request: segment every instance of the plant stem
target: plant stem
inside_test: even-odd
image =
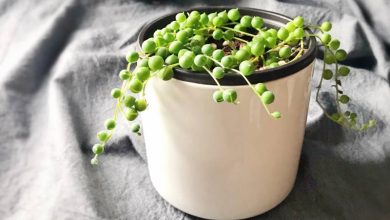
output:
[[[260,57],[255,57],[257,56],[253,57],[249,60],[252,62],[256,62],[259,58]],[[262,57],[263,57],[263,56],[262,55]]]
[[[300,50],[298,53],[290,62],[292,62],[298,59],[302,54],[304,50],[304,44],[302,39],[300,42],[300,47],[301,45]]]
[[[245,75],[240,72],[241,71],[234,69],[230,69],[233,71],[241,75],[253,91],[258,97],[260,100],[260,101],[262,104],[268,115],[272,116],[266,104],[262,101],[261,100],[261,95],[257,92],[255,88],[250,82]]]
[[[146,80],[145,81],[143,84],[141,96],[141,98],[144,98],[145,96],[145,89],[147,84],[149,80],[150,79]]]
[[[171,67],[172,67],[172,68],[177,66],[181,64],[178,63],[174,63],[176,64],[167,65]]]
[[[260,56],[255,58],[257,59],[253,61],[256,61],[260,58],[263,66],[265,66],[265,60],[264,55],[260,55]]]
[[[251,36],[249,37],[253,37],[257,36],[246,32],[240,31],[233,28],[222,26],[221,28],[234,31],[235,32],[240,33],[244,35]]]
[[[213,75],[211,71],[205,66],[202,67],[209,73],[209,74],[213,79],[217,85],[220,91],[223,91],[223,89],[219,82],[218,81]]]
[[[321,78],[319,85],[317,86],[316,101],[319,105],[323,111],[324,113],[329,119],[342,126],[346,126],[353,130],[357,130],[357,131],[361,130],[361,129],[357,127],[347,119],[343,113],[342,113],[339,101],[339,95],[338,78],[337,76],[338,64],[336,60],[335,65],[335,70],[334,77],[335,85],[336,99],[335,97],[337,112],[341,120],[338,119],[336,120],[330,115],[329,114],[322,105],[319,100],[319,94],[321,87],[323,79],[322,75]],[[326,53],[331,53],[332,57],[335,54],[325,45],[323,45],[325,49],[324,53],[324,57]],[[322,69],[325,70],[325,60]]]
[[[231,22],[229,23],[224,24],[227,25],[232,25],[235,24],[233,25],[238,24],[240,23],[236,22]]]
[[[303,29],[307,28],[312,29],[316,29],[321,31],[322,34],[323,32],[323,31],[320,27],[319,25],[306,25],[308,26],[304,26]]]
[[[247,83],[253,91],[258,97],[263,105],[267,113],[268,114],[272,116],[266,104],[261,101],[261,95],[257,92],[255,88],[250,82],[245,75],[238,70],[233,68],[226,68],[228,69],[232,70],[232,71],[237,73],[242,76]],[[215,59],[211,57],[207,56],[210,59],[217,64],[224,68],[225,68],[220,62]]]
[[[323,111],[326,116],[333,121],[333,119],[326,110],[321,103],[319,99],[319,94],[322,87],[322,85],[323,79],[324,79],[322,74],[321,73],[321,78],[319,83],[317,87],[316,97],[316,101],[319,105],[320,107]],[[323,68],[322,68],[324,71],[325,67],[325,62],[323,62]]]
[[[336,61],[335,68],[335,72],[334,76],[335,75],[334,79],[335,83],[336,97],[337,108],[339,112],[341,112],[341,108],[339,102],[339,94],[338,83],[337,72],[338,68],[338,64]]]
[[[249,42],[245,40],[238,37],[234,37],[234,39],[241,41],[245,43],[249,43]]]
[[[126,67],[127,71],[129,71],[130,73],[131,63],[128,63],[127,68]]]
[[[284,41],[282,42],[280,42],[276,47],[265,52],[266,54],[272,52],[277,51],[286,44],[285,43]]]
[[[117,121],[118,115],[118,109],[124,116],[124,113],[122,107],[121,98],[125,93],[127,86],[127,85],[129,82],[129,80],[124,80],[121,87],[121,94],[122,94],[120,98],[118,98],[116,104],[114,112],[114,120]],[[115,131],[116,127],[112,130],[111,130],[107,138],[103,143],[103,145],[104,147],[109,140],[110,140],[113,135]],[[130,71],[131,64],[130,62],[127,66],[127,70]],[[95,154],[95,158],[97,159],[98,157],[99,156]]]

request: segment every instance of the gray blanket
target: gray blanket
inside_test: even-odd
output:
[[[117,74],[125,65],[124,55],[133,45],[140,27],[149,20],[177,9],[209,4],[213,1],[141,1],[11,0],[0,3],[0,219],[192,219],[196,218],[179,211],[163,200],[152,187],[148,174],[142,137],[132,137],[125,123],[121,124],[114,138],[97,167],[90,166],[91,148],[97,131],[102,129],[104,119],[112,115],[114,103],[109,94],[111,89],[120,84]],[[249,0],[245,1],[214,1],[213,4],[233,4],[276,11],[291,16],[301,15],[314,23],[330,20],[334,23],[333,35],[341,40],[342,46],[351,54],[345,64],[351,67],[352,75],[345,83],[345,90],[354,102],[349,107],[358,112],[366,119],[374,118],[379,122],[377,127],[365,133],[357,133],[341,128],[325,118],[315,102],[311,103],[299,172],[294,189],[287,199],[277,207],[255,219],[390,219],[390,91],[389,87],[390,69],[390,4],[388,0],[365,1],[350,0],[346,1],[261,1]],[[317,59],[313,89],[318,81],[322,59]],[[321,96],[324,102],[334,97],[328,89]]]

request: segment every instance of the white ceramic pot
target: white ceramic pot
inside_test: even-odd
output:
[[[225,86],[237,90],[239,104],[215,103],[212,99],[212,93],[218,88],[214,85],[210,85],[178,79],[173,79],[167,82],[157,79],[151,80],[146,89],[147,98],[149,105],[147,109],[142,115],[142,120],[150,175],[153,185],[161,196],[175,207],[195,216],[212,219],[239,219],[251,217],[267,211],[279,204],[292,189],[296,176],[304,134],[310,94],[310,83],[313,70],[313,59],[306,55],[304,65],[292,66],[287,70],[282,67],[277,71],[265,73],[267,87],[276,94],[276,99],[269,109],[281,111],[282,119],[276,120],[268,116],[258,98],[247,85],[239,85]],[[268,75],[284,71],[289,73],[284,77]]]

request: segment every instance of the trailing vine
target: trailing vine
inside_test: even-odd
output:
[[[279,119],[283,116],[279,111],[269,109],[275,98],[274,93],[268,89],[264,83],[251,84],[247,77],[259,70],[274,68],[294,61],[300,58],[307,49],[305,43],[311,37],[316,37],[318,41],[324,48],[324,59],[322,75],[317,88],[316,100],[326,116],[333,121],[343,126],[354,130],[363,131],[375,125],[375,120],[370,120],[366,123],[359,124],[357,120],[357,114],[344,109],[350,98],[343,92],[341,78],[348,76],[351,69],[338,64],[347,58],[346,50],[340,49],[340,42],[328,33],[332,27],[331,22],[325,22],[320,25],[305,25],[303,17],[299,16],[278,29],[266,27],[262,18],[257,16],[241,15],[238,9],[232,9],[207,14],[196,11],[178,13],[173,21],[165,27],[154,32],[153,37],[146,40],[142,43],[142,52],[130,51],[126,57],[128,64],[126,69],[120,71],[119,77],[122,81],[122,87],[111,90],[111,96],[117,100],[113,117],[104,121],[105,130],[98,132],[97,137],[100,143],[95,144],[92,149],[94,156],[90,163],[98,164],[98,156],[104,152],[105,146],[114,134],[119,114],[131,122],[135,120],[141,112],[147,108],[148,104],[145,98],[145,88],[150,78],[157,77],[165,81],[172,79],[174,74],[174,68],[188,69],[197,72],[207,72],[214,81],[217,87],[216,91],[212,94],[212,99],[218,103],[223,102],[238,104],[238,95],[235,89],[222,87],[219,81],[228,71],[241,76],[259,99],[268,115],[275,119]],[[336,112],[328,113],[318,98],[324,80],[332,80],[335,94]],[[140,125],[137,123],[131,123],[131,131],[140,135]],[[306,30],[311,30],[316,34],[310,34]],[[330,65],[334,65],[334,70],[330,70]],[[140,94],[137,98],[132,94]]]

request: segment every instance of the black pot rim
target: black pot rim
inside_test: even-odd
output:
[[[253,84],[261,82],[267,82],[272,81],[292,75],[303,69],[312,63],[315,58],[317,46],[315,37],[309,37],[308,48],[306,51],[301,57],[294,61],[275,68],[256,71],[251,75],[246,78]],[[140,31],[138,38],[138,47],[141,48],[142,42],[146,39],[152,36],[153,32],[157,29],[161,28],[170,22],[174,20],[174,17],[177,13],[185,11],[186,12],[196,10],[202,12],[206,12],[227,10],[238,7],[211,6],[209,7],[201,7],[191,8],[187,10],[180,10],[161,16],[146,24]],[[279,26],[293,20],[289,17],[276,12],[259,9],[243,7],[239,7],[238,8],[242,14],[256,15],[264,18],[266,24]],[[174,79],[201,84],[216,85],[215,81],[210,76],[207,72],[195,72],[177,67],[174,67]],[[227,74],[221,79],[219,81],[221,85],[246,85],[246,82],[240,75],[232,73],[233,74]],[[310,34],[313,33],[309,30],[304,30]]]

